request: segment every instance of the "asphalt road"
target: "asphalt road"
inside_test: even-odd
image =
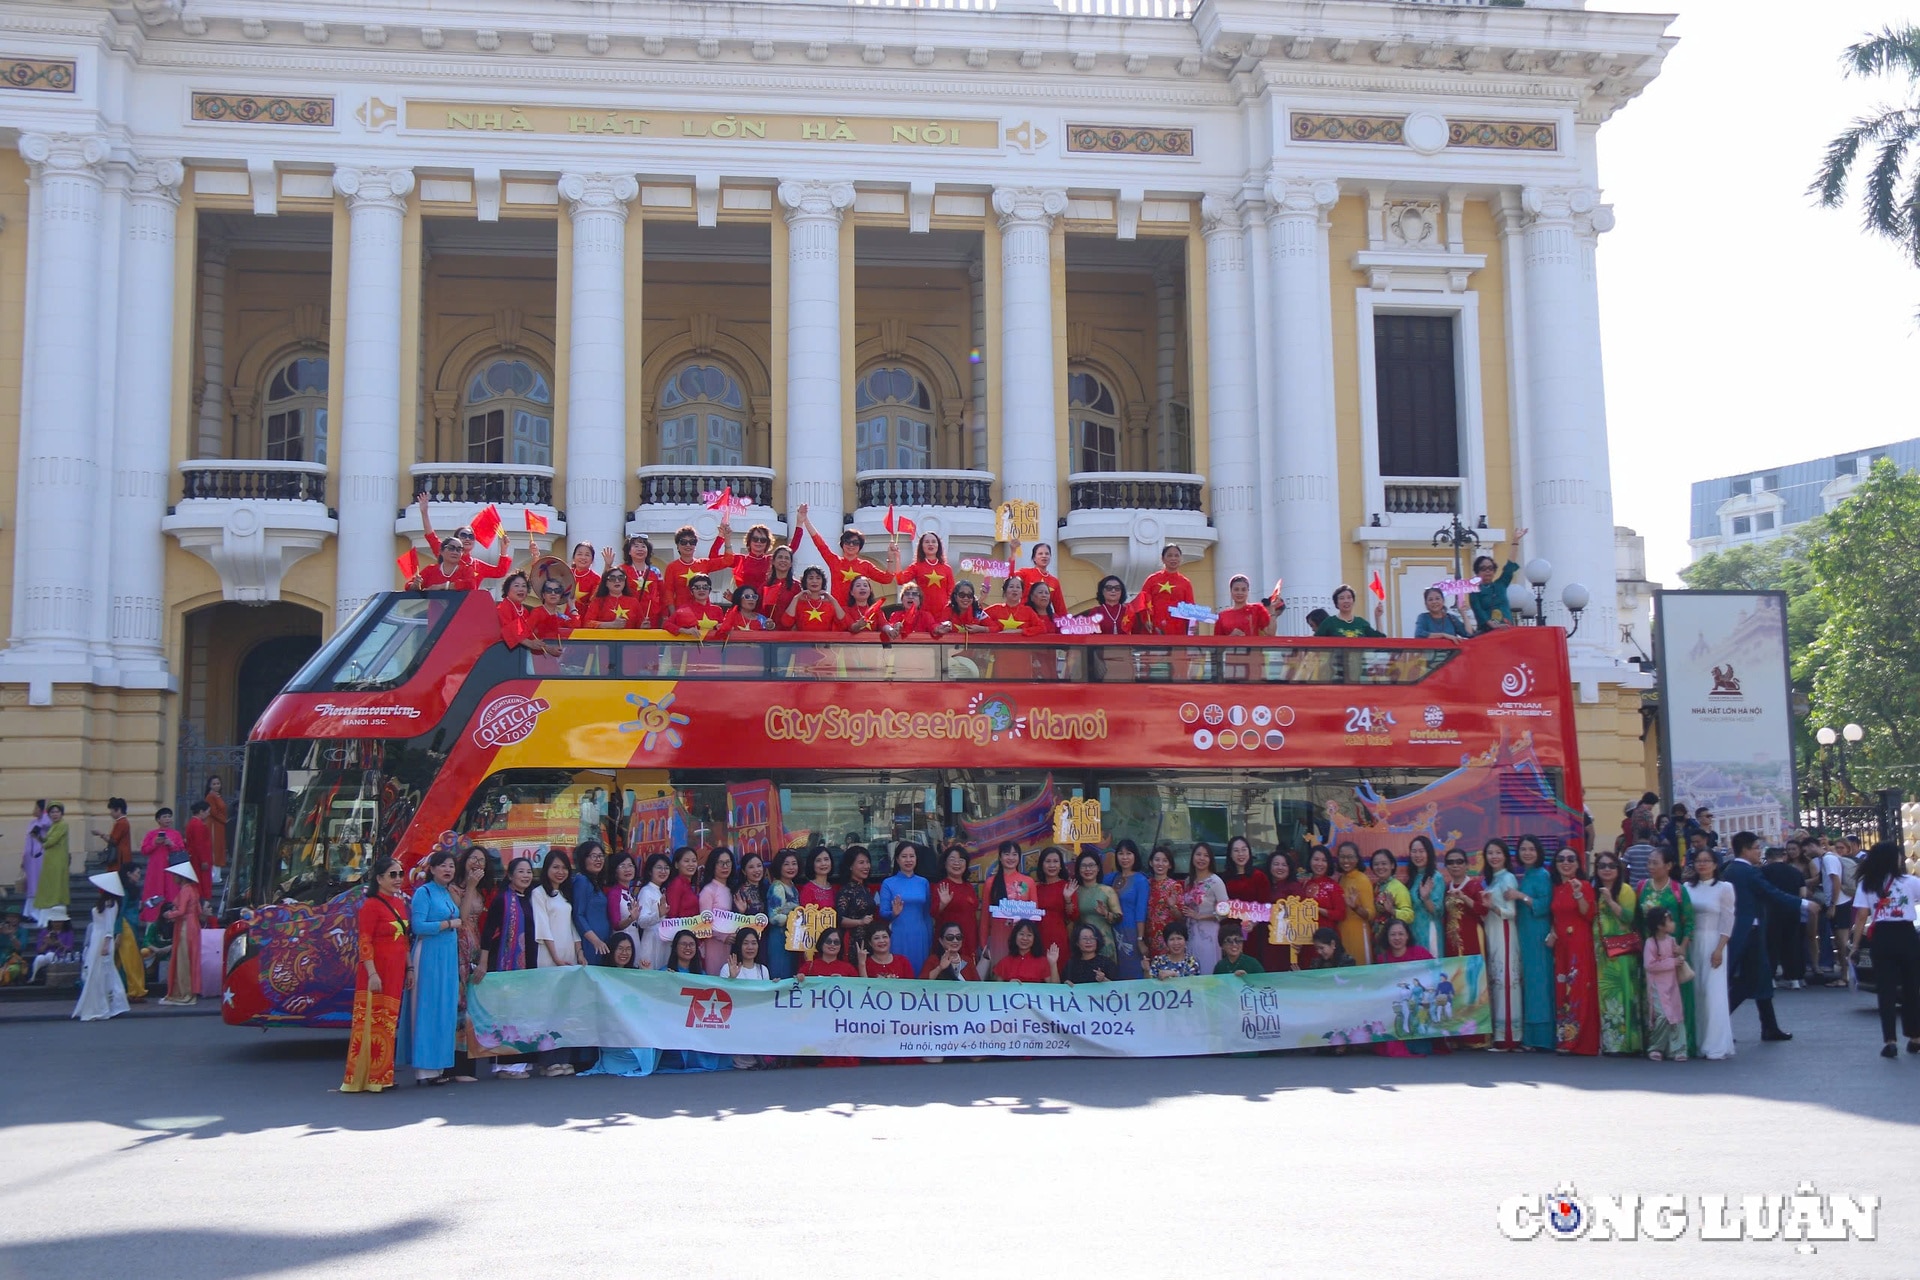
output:
[[[338,1095],[343,1035],[230,1030],[211,1017],[123,1019],[105,1024],[0,1023],[0,1277],[235,1277],[860,1276],[1369,1276],[1913,1277],[1920,1274],[1920,1165],[1915,1144],[1920,1055],[1883,1062],[1868,995],[1810,989],[1779,1000],[1794,1043],[1762,1046],[1751,1009],[1737,1013],[1738,1055],[1727,1063],[1672,1064],[1471,1053],[1418,1061],[1351,1056],[910,1065],[400,1089],[381,1096]],[[1501,1201],[1572,1182],[1579,1194],[1792,1194],[1798,1184],[1881,1199],[1876,1240],[1811,1246],[1775,1241],[1508,1241],[1496,1227]]]

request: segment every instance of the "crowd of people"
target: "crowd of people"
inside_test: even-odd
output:
[[[1776,887],[1761,871],[1759,837],[1739,832],[1725,855],[1710,846],[1689,859],[1656,844],[1637,875],[1621,851],[1550,850],[1536,837],[1487,841],[1477,857],[1415,837],[1405,859],[1350,842],[1260,854],[1241,836],[1219,851],[1197,842],[1180,869],[1172,847],[1119,840],[1106,853],[1004,843],[985,877],[971,875],[972,850],[899,843],[877,860],[868,847],[788,849],[767,857],[685,847],[641,861],[593,840],[498,866],[487,848],[463,842],[431,852],[416,888],[395,858],[376,859],[359,913],[360,954],[345,1091],[380,1091],[405,1067],[424,1085],[476,1082],[488,1065],[500,1079],[771,1066],[767,1059],[636,1048],[570,1049],[489,1058],[478,1051],[465,1018],[465,993],[494,973],[590,964],[756,980],[878,978],[1073,984],[1262,973],[1464,956],[1483,956],[1490,1019],[1457,1038],[1383,1041],[1371,1047],[1388,1055],[1423,1055],[1464,1049],[1720,1059],[1733,1055],[1732,1013],[1749,998],[1759,1006],[1763,1040],[1791,1040],[1773,1018],[1768,912],[1811,917],[1819,906]],[[1895,1014],[1904,1016],[1908,1052],[1920,1053],[1920,946],[1913,935],[1920,888],[1895,844],[1881,843],[1864,854],[1846,929],[1872,949],[1888,1055],[1893,1055]],[[663,936],[659,925],[709,912],[766,917],[766,927]],[[834,916],[795,950],[789,918],[812,907]],[[1316,926],[1309,942],[1265,922],[1303,914]]]
[[[500,533],[495,560],[477,558],[473,528],[464,525],[444,540],[433,530],[427,496],[421,495],[418,509],[432,561],[404,580],[410,589],[479,590],[500,581],[499,618],[506,643],[553,654],[563,639],[583,629],[661,629],[701,641],[757,632],[876,634],[890,638],[994,635],[1034,637],[1059,634],[1273,636],[1286,606],[1278,584],[1262,598],[1244,574],[1230,579],[1229,602],[1205,622],[1196,614],[1193,582],[1182,572],[1183,550],[1171,542],[1162,549],[1161,566],[1132,594],[1118,575],[1100,578],[1092,600],[1074,612],[1053,569],[1053,545],[1036,541],[1021,565],[1019,544],[1011,544],[1006,577],[971,581],[948,558],[942,538],[932,531],[916,535],[903,562],[901,545],[890,539],[883,562],[868,557],[865,536],[854,526],[841,529],[836,549],[811,522],[806,504],[797,506],[792,543],[779,543],[764,524],[747,529],[742,552],[731,551],[732,524],[725,515],[704,557],[692,526],[676,530],[672,554],[658,563],[647,535],[629,536],[620,552],[579,542],[567,561],[540,555],[529,538],[524,568],[515,568],[510,542]],[[1507,593],[1519,566],[1483,554],[1474,561],[1475,586],[1451,598],[1438,586],[1428,589],[1413,635],[1465,637],[1514,624]],[[1383,637],[1384,595],[1376,580],[1371,621],[1356,611],[1359,593],[1344,583],[1332,593],[1333,610],[1311,609],[1305,626],[1320,637]],[[800,567],[794,556],[804,532],[823,564]]]
[[[175,826],[173,808],[162,805],[136,849],[126,800],[114,796],[107,801],[108,824],[90,831],[101,843],[96,856],[85,857],[63,803],[38,800],[24,840],[19,882],[24,906],[0,918],[0,985],[52,984],[55,976],[71,973],[82,989],[73,1015],[84,1020],[108,1017],[148,998],[149,986],[166,988],[163,1003],[193,1004],[199,972],[200,930],[215,925],[216,897],[227,860],[228,806],[220,777],[208,778],[202,797],[191,804],[185,829]],[[85,868],[98,896],[78,937],[72,897],[73,873]]]

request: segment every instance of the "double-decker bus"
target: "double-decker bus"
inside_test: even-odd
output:
[[[301,670],[261,717],[247,749],[226,933],[224,1017],[237,1025],[346,1025],[355,965],[354,892],[375,855],[392,852],[413,867],[448,833],[464,833],[502,860],[595,839],[639,853],[726,845],[743,854],[813,844],[869,846],[882,870],[895,843],[966,844],[984,868],[1003,839],[1046,844],[1057,800],[1098,799],[1104,848],[1123,837],[1171,846],[1181,864],[1194,843],[1245,834],[1259,851],[1346,840],[1403,854],[1414,835],[1477,852],[1487,837],[1536,833],[1551,849],[1580,835],[1581,795],[1564,633],[1552,628],[1504,629],[1466,642],[1089,636],[961,640],[765,634],[704,643],[648,632],[584,631],[551,656],[503,644],[492,600],[483,593],[397,593],[374,599]]]

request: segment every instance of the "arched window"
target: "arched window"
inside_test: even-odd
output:
[[[552,465],[552,394],[547,377],[524,360],[497,359],[477,370],[467,384],[463,413],[467,462],[506,463],[547,467]]]
[[[1094,374],[1078,370],[1069,374],[1070,423],[1077,470],[1082,472],[1113,471],[1119,468],[1120,414],[1116,398],[1108,386]]]
[[[660,462],[664,465],[703,466],[740,466],[745,464],[745,402],[738,380],[719,366],[695,363],[684,366],[665,381],[660,396]]]
[[[327,358],[303,357],[288,361],[277,369],[270,380],[265,399],[262,430],[265,459],[322,463],[327,462],[327,394],[329,371]]]
[[[928,469],[932,461],[933,400],[925,384],[906,368],[882,367],[869,371],[856,386],[856,471]]]

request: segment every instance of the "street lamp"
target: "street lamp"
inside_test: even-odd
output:
[[[1477,548],[1482,541],[1475,529],[1468,527],[1461,522],[1459,512],[1451,513],[1450,524],[1433,534],[1432,543],[1436,548],[1448,545],[1452,547],[1456,580],[1464,578],[1463,548],[1470,546]],[[1479,528],[1486,529],[1486,516],[1480,518]]]
[[[1522,570],[1529,586],[1514,582],[1508,587],[1508,603],[1517,617],[1532,620],[1533,625],[1544,625],[1544,604],[1547,584],[1552,577],[1552,565],[1545,558],[1535,558],[1527,563]],[[1567,635],[1577,634],[1583,611],[1591,604],[1591,593],[1583,584],[1577,582],[1566,585],[1561,594],[1561,602],[1572,620]]]
[[[1838,747],[1841,782],[1846,792],[1851,792],[1852,787],[1846,764],[1846,750],[1848,745],[1856,745],[1864,739],[1864,729],[1856,723],[1849,722],[1840,731],[1824,726],[1816,731],[1815,738],[1821,748],[1822,798],[1821,826],[1824,830],[1828,825],[1825,810],[1831,807],[1831,749]]]

